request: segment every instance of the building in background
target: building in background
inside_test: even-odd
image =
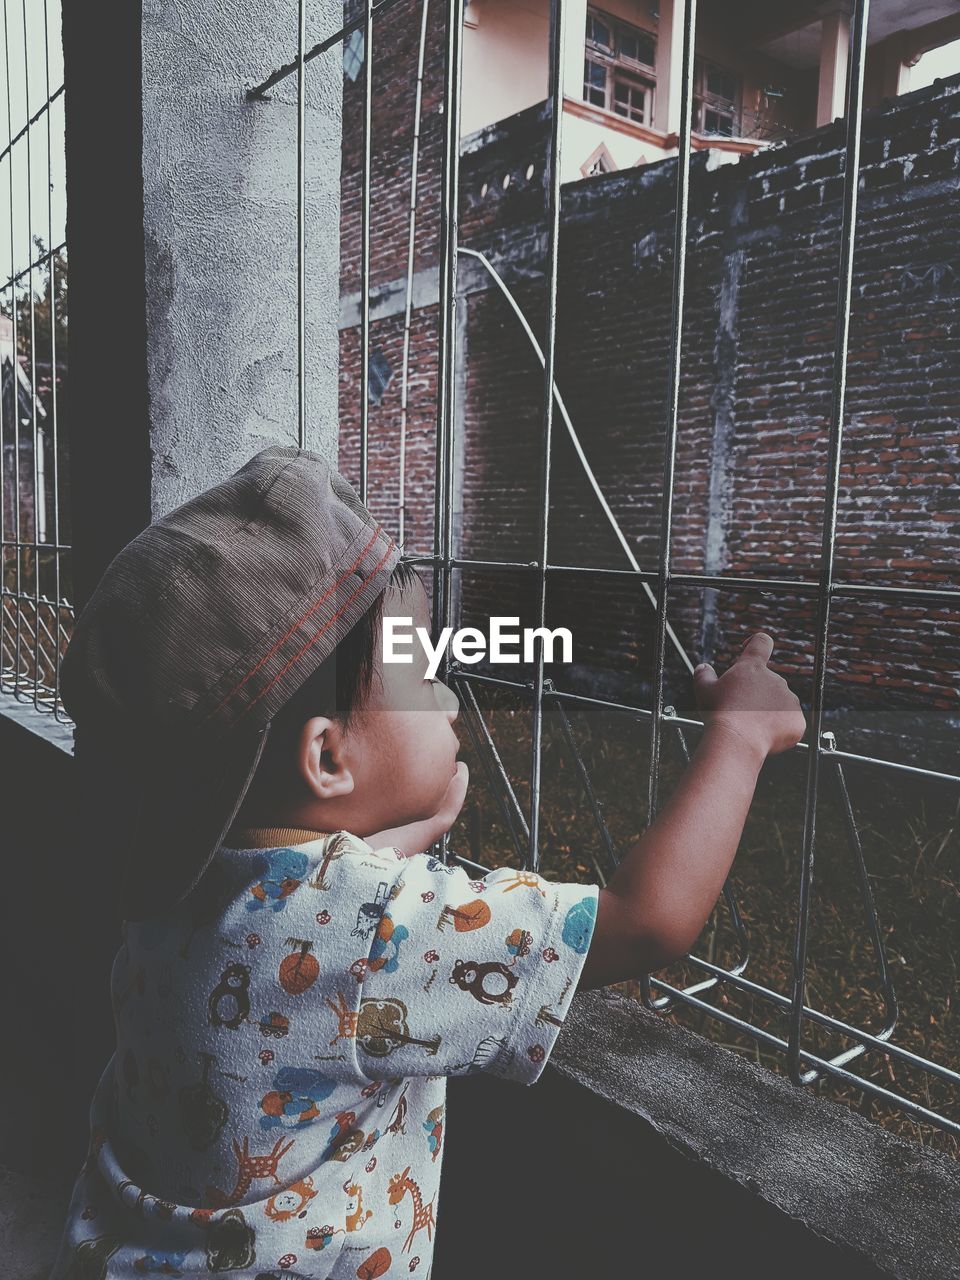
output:
[[[672,534],[672,572],[797,581],[796,596],[675,586],[669,614],[688,658],[729,661],[746,631],[764,626],[777,636],[779,668],[805,687],[812,670],[815,605],[832,388],[845,141],[836,99],[818,129],[819,55],[831,18],[795,4],[793,29],[721,57],[716,15],[747,10],[703,1],[698,17],[699,82],[700,135],[691,173],[688,260]],[[643,698],[654,651],[654,616],[568,437],[567,417],[621,533],[644,569],[658,564],[676,199],[676,160],[646,148],[640,166],[614,148],[644,127],[567,96],[559,238],[556,383],[565,407],[555,413],[550,484],[549,563],[602,569],[607,577],[552,573],[547,602],[549,625],[574,626],[574,665],[563,673],[582,693]],[[960,288],[960,80],[885,96],[881,72],[956,28],[935,7],[878,2],[871,15],[870,102],[864,121],[845,428],[834,564],[836,579],[896,589],[950,587],[960,555],[960,514],[951,481],[958,467],[956,302]],[[452,514],[453,553],[478,566],[511,561],[511,573],[464,567],[453,583],[460,618],[472,626],[494,613],[527,617],[536,597],[520,570],[537,560],[544,380],[542,365],[519,317],[543,334],[548,238],[546,220],[550,110],[545,88],[517,62],[497,72],[533,101],[523,109],[493,77],[484,98],[497,121],[478,126],[478,43],[484,24],[495,71],[493,14],[532,22],[528,8],[471,0],[464,44],[465,101],[461,152]],[[423,8],[398,6],[380,18],[375,34],[370,228],[369,501],[374,512],[414,556],[434,546],[440,161],[443,136],[443,6],[428,4],[421,109],[415,92]],[[960,629],[950,611],[892,599],[881,611],[837,596],[831,614],[829,711],[867,736],[881,733],[881,711],[895,717],[896,753],[936,752],[934,717],[950,736],[960,715]],[[362,372],[361,185],[363,76],[345,68],[341,268],[340,464],[358,480]],[[776,51],[785,86],[791,60],[813,59],[805,79],[799,66],[777,108],[795,136],[745,138],[744,109]],[[603,22],[582,5],[581,68],[606,39],[614,104],[629,31]],[[655,43],[629,45],[633,63],[651,58],[656,81],[648,99],[655,123],[662,94],[663,8]],[[603,118],[616,172],[587,161],[601,143],[581,133],[587,108]],[[671,648],[666,667],[668,702],[688,697],[688,675]],[[544,21],[529,48],[545,59],[549,34]],[[501,49],[515,57],[523,42],[503,37]],[[412,140],[420,124],[414,200]],[[834,12],[835,51],[847,22]],[[731,20],[726,49],[740,43]]]
[[[699,7],[694,92],[694,146],[714,148],[720,161],[810,132],[842,115],[850,31],[849,0],[772,4],[751,0],[704,0]],[[676,154],[680,119],[680,74],[683,32],[673,15],[682,11],[675,0],[567,0],[562,9],[565,29],[563,180],[642,165]],[[465,133],[485,128],[548,97],[549,0],[468,0],[464,46],[463,128]],[[953,0],[926,0],[908,5],[895,0],[873,0],[865,102],[868,107],[909,90],[911,69],[923,54],[960,38],[960,14]]]

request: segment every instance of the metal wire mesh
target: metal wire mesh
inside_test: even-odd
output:
[[[563,0],[552,0],[550,34],[550,131],[546,209],[545,310],[542,347],[513,301],[543,370],[537,557],[532,561],[464,558],[453,555],[453,463],[459,435],[453,388],[457,358],[458,260],[463,253],[479,260],[509,299],[509,291],[485,256],[458,244],[462,0],[446,0],[444,112],[445,120],[441,183],[434,546],[432,554],[414,558],[433,573],[435,627],[450,625],[454,596],[450,583],[455,573],[473,569],[523,576],[536,600],[539,624],[544,624],[547,581],[553,574],[620,575],[639,584],[657,615],[651,705],[644,707],[555,689],[544,674],[543,641],[537,641],[534,678],[526,683],[455,665],[445,669],[461,696],[463,718],[505,828],[528,869],[539,867],[544,716],[555,711],[611,866],[617,854],[564,708],[589,707],[649,724],[650,764],[647,782],[648,820],[656,817],[663,748],[669,736],[687,757],[686,732],[703,726],[664,705],[664,668],[668,647],[676,650],[688,671],[693,668],[668,620],[671,592],[684,586],[807,597],[817,604],[809,741],[795,748],[806,762],[804,821],[796,908],[792,987],[789,994],[747,977],[749,941],[730,885],[723,891],[739,948],[738,962],[724,967],[693,954],[688,961],[704,978],[683,988],[652,976],[642,983],[646,1005],[664,1011],[679,1002],[746,1035],[782,1057],[798,1086],[831,1076],[920,1120],[958,1135],[960,1124],[940,1109],[850,1071],[849,1063],[875,1053],[957,1088],[958,1072],[893,1042],[899,1009],[844,771],[848,762],[884,773],[922,778],[955,787],[960,775],[839,749],[823,726],[824,694],[829,662],[831,601],[838,596],[956,606],[960,592],[950,589],[898,588],[834,581],[833,571],[845,397],[869,0],[856,0],[852,21],[845,120],[845,158],[827,480],[822,494],[823,530],[817,579],[804,581],[672,571],[671,545],[680,379],[682,360],[691,147],[696,0],[686,0],[679,29],[683,43],[680,143],[676,169],[676,212],[658,568],[642,569],[619,534],[630,570],[593,569],[549,562],[551,440],[556,412],[576,446],[576,434],[555,384],[564,46]],[[883,1024],[875,1033],[814,1008],[806,999],[809,928],[821,779],[828,775],[835,785],[864,908],[883,1010]],[[369,441],[371,132],[374,20],[398,2],[363,0],[363,12],[312,50],[303,49],[304,0],[299,0],[300,46],[299,56],[249,93],[262,98],[280,79],[297,73],[302,97],[303,70],[312,57],[362,28],[365,36],[360,268],[360,488],[366,499]],[[484,685],[512,690],[529,701],[532,710],[528,812],[520,804],[473,691]],[[703,997],[725,990],[739,991],[788,1016],[789,1034],[781,1037]],[[805,1032],[812,1024],[851,1044],[829,1057],[811,1050]],[[602,502],[603,498],[581,452],[581,460]]]
[[[3,91],[0,104],[7,112],[7,141],[0,158],[0,234],[0,407],[2,564],[0,626],[0,690],[69,723],[59,698],[61,656],[71,635],[70,536],[62,474],[66,457],[64,383],[67,353],[63,71],[59,0],[3,0]]]

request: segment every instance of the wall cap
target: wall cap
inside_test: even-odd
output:
[[[27,703],[17,699],[13,694],[0,694],[0,717],[18,725],[36,737],[51,745],[71,757],[74,753],[74,726],[55,719],[51,712],[38,711],[31,702]]]
[[[840,1104],[830,1102],[674,1023],[609,989],[576,996],[551,1058],[552,1068],[649,1122],[670,1144],[749,1189],[825,1239],[858,1252],[888,1274],[925,1280],[956,1279],[960,1244],[960,1166],[943,1155],[931,1153],[902,1140]]]

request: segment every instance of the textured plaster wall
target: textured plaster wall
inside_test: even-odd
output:
[[[247,102],[245,91],[297,55],[297,4],[292,0],[269,6],[233,0],[143,0],[143,173],[151,452],[151,508],[154,519],[238,468],[259,449],[278,443],[297,444],[297,120],[295,75],[275,87],[268,101]],[[338,240],[342,82],[341,52],[338,46],[306,67],[307,447],[333,456],[336,448],[339,277]],[[343,8],[333,0],[311,0],[307,47],[339,25]]]

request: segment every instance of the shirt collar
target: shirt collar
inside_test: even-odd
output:
[[[252,848],[276,848],[304,843],[326,837],[333,833],[293,827],[270,827],[260,826],[231,829],[223,843],[229,848],[241,849]]]

